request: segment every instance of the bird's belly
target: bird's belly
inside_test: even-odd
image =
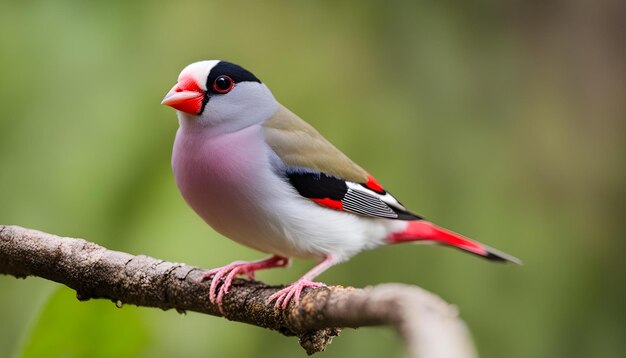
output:
[[[304,251],[285,235],[285,230],[275,218],[275,214],[271,208],[271,201],[282,199],[273,197],[272,193],[276,191],[276,186],[287,185],[274,175],[268,162],[266,148],[260,128],[256,125],[242,130],[209,138],[198,133],[187,133],[181,130],[177,133],[172,160],[172,164],[177,184],[184,199],[204,221],[225,236],[239,243],[264,252],[289,256],[318,256]]]

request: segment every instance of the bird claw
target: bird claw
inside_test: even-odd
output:
[[[289,265],[290,259],[275,255],[262,260],[250,262],[242,261],[237,261],[225,266],[209,270],[202,276],[201,281],[212,278],[209,290],[209,298],[210,302],[217,305],[220,312],[224,315],[223,304],[224,296],[228,293],[234,279],[238,275],[246,275],[250,280],[254,280],[254,273],[258,270],[276,267],[284,267]]]
[[[220,312],[224,315],[223,304],[223,299],[229,290],[235,277],[240,274],[247,274],[249,278],[254,279],[254,273],[248,271],[250,263],[242,261],[236,261],[228,265],[218,268],[213,269],[208,271],[202,276],[201,281],[208,279],[213,276],[209,290],[209,298],[210,302],[217,305]],[[220,281],[223,281],[219,289],[218,288]]]
[[[279,308],[286,309],[290,302],[293,298],[295,305],[299,304],[301,294],[303,289],[309,287],[313,288],[318,287],[325,286],[325,284],[319,282],[315,282],[307,280],[299,280],[272,295],[268,299],[268,303],[276,300],[274,307],[277,309]]]

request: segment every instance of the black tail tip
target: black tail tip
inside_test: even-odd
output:
[[[480,256],[492,261],[505,263],[508,262],[513,263],[519,265],[523,265],[523,262],[519,259],[513,256],[492,248],[483,245],[488,254]]]

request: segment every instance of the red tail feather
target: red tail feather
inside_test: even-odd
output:
[[[489,247],[489,246],[476,242],[456,233],[439,227],[425,220],[418,220],[414,221],[410,221],[404,231],[395,233],[390,236],[391,243],[397,243],[424,240],[430,240],[452,246],[486,258],[491,260],[502,261],[509,261],[514,263],[521,264],[520,260],[514,257]]]

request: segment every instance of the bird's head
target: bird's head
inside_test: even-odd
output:
[[[277,110],[278,104],[270,91],[254,74],[239,66],[225,61],[215,60],[208,60],[193,63],[184,68],[178,78],[178,82],[166,95],[161,103],[177,109],[180,124],[186,123],[208,127],[219,127],[221,131],[232,132],[266,120]]]

